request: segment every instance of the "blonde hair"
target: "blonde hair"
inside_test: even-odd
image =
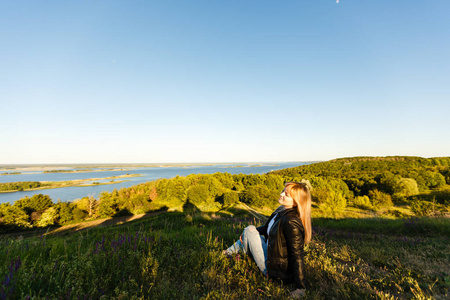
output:
[[[312,231],[311,222],[311,195],[309,189],[305,183],[297,182],[286,182],[285,185],[285,193],[293,199],[295,204],[295,207],[298,213],[304,228],[305,236],[304,241],[307,245],[311,240]]]

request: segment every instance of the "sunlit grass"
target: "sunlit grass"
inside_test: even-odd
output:
[[[91,229],[63,236],[47,236],[22,239],[0,238],[0,299],[58,299],[96,299],[100,298],[149,299],[287,299],[293,287],[265,278],[247,255],[239,254],[230,259],[221,255],[221,251],[233,242],[248,224],[262,224],[257,219],[235,208],[218,213],[192,212],[188,213],[171,212],[117,226]],[[374,218],[368,219],[345,218],[339,220],[316,217],[313,221],[314,230],[313,241],[306,249],[307,299],[447,299],[450,285],[450,275],[447,267],[450,263],[449,220],[442,218],[401,219],[395,220]]]

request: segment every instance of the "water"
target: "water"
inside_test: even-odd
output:
[[[186,176],[190,174],[212,174],[218,172],[226,172],[232,174],[264,174],[273,170],[277,170],[307,164],[309,162],[287,162],[283,163],[254,165],[248,164],[224,165],[199,166],[177,167],[141,167],[124,170],[114,170],[91,172],[63,173],[23,172],[17,175],[4,175],[0,176],[0,183],[10,182],[27,181],[61,181],[81,179],[101,178],[131,174],[142,174],[142,177],[135,177],[119,179],[115,180],[129,180],[119,183],[106,185],[90,186],[69,187],[31,191],[25,191],[10,193],[0,193],[0,203],[10,202],[12,204],[17,200],[26,196],[30,197],[36,194],[42,194],[49,195],[51,199],[55,202],[59,200],[64,202],[82,198],[89,195],[96,197],[103,191],[111,192],[115,189],[127,187],[161,178],[172,178],[178,176]],[[101,182],[101,180],[92,180],[97,181]]]

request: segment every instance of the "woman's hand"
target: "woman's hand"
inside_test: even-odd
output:
[[[291,297],[296,298],[294,299],[298,299],[303,297],[307,294],[306,293],[304,289],[297,289],[291,292]]]

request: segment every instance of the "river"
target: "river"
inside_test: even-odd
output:
[[[0,183],[24,181],[61,181],[81,179],[101,178],[131,174],[140,174],[143,176],[137,177],[123,178],[128,181],[118,183],[105,185],[85,186],[69,187],[31,191],[24,191],[8,193],[0,193],[0,203],[10,202],[12,204],[17,200],[26,196],[30,197],[36,194],[42,194],[49,195],[51,199],[55,202],[59,200],[64,202],[82,198],[89,195],[96,197],[103,191],[111,191],[125,187],[129,187],[138,184],[162,178],[172,178],[178,176],[186,176],[190,174],[212,174],[218,172],[226,172],[232,174],[264,174],[273,170],[276,170],[308,164],[311,162],[284,162],[282,163],[242,164],[235,164],[197,165],[178,167],[136,167],[123,170],[114,170],[90,172],[56,173],[45,173],[41,171],[25,172],[15,175],[4,175],[0,176]]]

